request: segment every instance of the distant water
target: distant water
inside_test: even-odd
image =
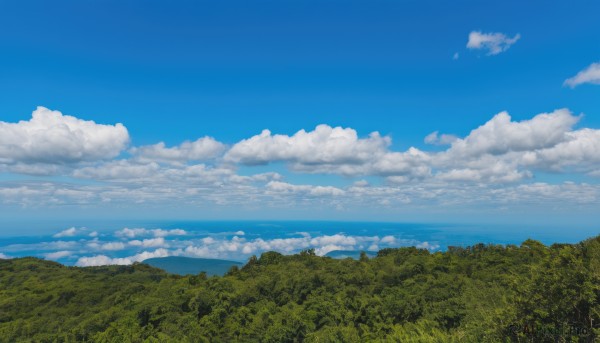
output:
[[[344,259],[349,258],[357,260],[359,259],[362,253],[362,251],[353,251],[339,250],[335,250],[328,253],[324,255],[335,259]],[[370,258],[375,257],[377,254],[374,252],[365,252],[366,256]]]
[[[191,258],[176,256],[168,256],[170,257],[156,258],[150,258],[141,262],[174,274],[185,275],[191,274],[192,275],[198,274],[201,272],[205,272],[207,276],[218,275],[223,275],[234,266],[242,267],[244,263],[233,261],[214,259]]]
[[[344,233],[352,235],[397,235],[401,237],[427,241],[439,241],[443,246],[452,245],[466,245],[477,243],[517,244],[528,238],[532,238],[547,244],[558,243],[573,243],[600,234],[600,225],[574,228],[565,225],[555,226],[514,225],[470,224],[447,224],[367,222],[321,221],[140,221],[129,220],[117,221],[78,221],[0,222],[0,244],[19,237],[19,241],[34,241],[42,237],[46,237],[71,227],[85,227],[93,231],[108,232],[124,228],[154,228],[173,229],[178,228],[208,234],[243,231],[250,236],[268,238],[285,237],[297,232],[305,232],[317,234],[329,234]]]
[[[323,255],[333,250],[375,250],[386,247],[417,245],[432,250],[445,250],[449,246],[465,246],[478,243],[519,244],[530,237],[548,245],[555,243],[574,243],[600,234],[600,227],[572,228],[563,226],[501,225],[476,225],[368,222],[316,221],[135,221],[56,222],[0,223],[0,257],[38,256],[58,261],[62,263],[83,265],[81,257],[103,256],[112,263],[126,263],[128,258],[138,260],[163,256],[158,254],[194,257],[215,258],[244,261],[252,254],[258,255],[264,250],[277,250],[283,253],[294,253],[303,248],[316,248]],[[149,235],[129,236],[118,235],[117,231],[125,228],[146,228]],[[180,229],[186,232],[184,236],[172,236],[149,231],[159,229],[166,230]],[[76,227],[77,234],[55,236],[60,232],[71,227]],[[140,255],[151,253],[156,254],[152,256]]]

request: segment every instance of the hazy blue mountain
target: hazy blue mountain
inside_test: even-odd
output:
[[[213,259],[195,258],[171,256],[170,257],[156,258],[151,258],[143,261],[143,263],[162,269],[170,273],[182,275],[191,274],[197,274],[201,272],[206,272],[207,275],[223,275],[234,265],[242,267],[243,263],[236,261]]]
[[[337,259],[342,259],[346,258],[359,259],[361,251],[362,250],[335,250],[326,254],[325,256]],[[370,258],[374,257],[378,254],[375,252],[370,252],[366,251],[367,256]]]

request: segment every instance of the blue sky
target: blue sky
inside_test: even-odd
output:
[[[230,1],[217,2],[187,1],[21,1],[0,3],[0,121],[11,124],[0,141],[0,214],[12,220],[125,217],[206,219],[233,218],[389,220],[400,221],[487,221],[549,223],[577,221],[581,225],[595,224],[600,197],[600,158],[595,134],[580,130],[600,130],[600,87],[592,76],[571,87],[564,82],[600,61],[600,3],[592,1]],[[79,120],[111,125],[122,123],[128,135],[115,131],[90,146],[84,146],[98,127],[83,130],[83,141],[72,132],[64,138],[45,122],[35,125],[42,138],[14,123],[28,120],[39,105]],[[320,124],[353,130],[358,136],[338,150],[327,139],[303,149],[304,140],[290,138],[301,129],[312,132]],[[520,36],[503,51],[492,54],[488,47],[467,48],[470,33],[485,35],[503,34],[504,42]],[[467,140],[469,134],[505,110],[512,118],[493,143],[481,141],[491,133],[485,130]],[[264,128],[287,137],[284,144],[298,149],[283,153],[277,142],[263,142],[245,150],[236,144],[261,133]],[[208,136],[214,138],[204,152],[192,159],[179,144]],[[553,113],[551,127],[538,124],[508,125],[530,120],[540,113]],[[445,145],[426,144],[425,137],[436,131],[449,135]],[[180,150],[161,150],[153,146],[160,142]],[[412,146],[425,155],[407,153]],[[376,130],[382,140],[368,138]],[[553,112],[566,107],[570,114]],[[524,129],[531,135],[518,135]]]

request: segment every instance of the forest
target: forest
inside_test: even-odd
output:
[[[251,257],[243,267],[232,267],[225,276],[208,277],[204,274],[179,276],[139,263],[128,266],[74,267],[30,257],[0,261],[0,342],[595,342],[600,335],[600,236],[574,244],[557,244],[546,246],[536,240],[527,240],[519,245],[493,245],[479,244],[468,247],[448,247],[447,251],[434,253],[414,248],[382,249],[375,258],[364,254],[357,260],[316,256],[311,249],[290,256],[269,252]]]

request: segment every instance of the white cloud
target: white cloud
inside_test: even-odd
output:
[[[561,109],[552,112],[539,114],[528,120],[518,121],[513,121],[507,112],[502,112],[496,115],[486,123],[473,131],[465,138],[453,140],[450,148],[445,151],[433,155],[431,159],[431,166],[436,169],[435,177],[447,181],[463,181],[500,183],[505,182],[514,182],[533,176],[533,170],[538,168],[546,170],[550,169],[550,154],[569,142],[574,142],[573,136],[580,136],[579,131],[573,131],[573,126],[580,120],[580,116],[576,116],[566,109]],[[581,151],[585,145],[571,143],[575,149]],[[573,159],[565,159],[563,163],[572,164]]]
[[[266,164],[270,162],[281,161],[289,162],[296,165],[300,168],[309,166],[328,165],[360,164],[372,159],[374,155],[379,155],[385,152],[390,143],[389,137],[383,137],[377,132],[371,133],[368,138],[358,138],[357,132],[351,128],[333,127],[326,125],[319,125],[312,131],[300,130],[292,136],[273,134],[268,130],[263,130],[261,134],[239,142],[232,147],[224,156],[227,161],[249,165]]]
[[[14,123],[0,122],[0,164],[10,165],[27,164],[65,164],[114,158],[129,144],[129,136],[126,128],[120,123],[113,125],[103,125],[90,121],[83,120],[41,107],[37,107],[29,121],[21,121]]]
[[[5,254],[0,252],[0,259],[11,259],[11,257]]]
[[[204,258],[216,257],[216,252],[206,246],[194,246],[190,245],[183,250],[183,253],[186,255],[195,257]],[[252,251],[249,251],[248,254]]]
[[[510,203],[514,202],[521,203],[528,203],[544,201],[545,206],[554,208],[554,210],[565,209],[566,204],[575,204],[579,205],[590,204],[597,207],[600,197],[600,187],[597,185],[592,185],[584,183],[577,184],[572,182],[566,182],[559,184],[550,184],[542,182],[526,184],[494,190],[497,203]]]
[[[327,244],[329,245],[322,246],[315,248],[315,253],[319,256],[323,256],[332,251],[341,250],[345,250],[349,249],[345,246],[338,245],[332,244]]]
[[[381,243],[386,243],[393,244],[395,241],[395,237],[390,235],[386,236],[385,236],[381,239]]]
[[[102,250],[112,251],[121,250],[125,249],[127,247],[121,242],[109,242],[107,243],[102,244],[98,247]]]
[[[593,63],[585,69],[581,71],[574,76],[564,81],[564,85],[568,86],[573,88],[579,85],[587,83],[592,84],[600,84],[600,62],[596,63]]]
[[[186,230],[178,229],[165,230],[161,229],[153,229],[155,230],[151,230],[153,235],[156,237],[176,236],[182,236],[187,234]]]
[[[163,237],[159,237],[157,238],[138,240],[133,240],[128,242],[128,244],[132,246],[147,247],[168,247],[168,245]]]
[[[343,246],[353,246],[357,244],[357,238],[340,234],[336,234],[334,235],[328,235],[316,237],[310,240],[310,244],[313,246],[320,246],[333,244]],[[373,240],[378,240],[378,238],[374,236]]]
[[[366,166],[368,169],[363,173],[383,176],[402,175],[412,178],[421,178],[429,176],[431,172],[430,164],[431,160],[431,155],[414,147],[410,147],[406,152],[389,152],[376,159]]]
[[[502,33],[484,33],[480,31],[472,31],[469,35],[467,46],[467,48],[472,49],[482,49],[487,51],[487,55],[496,55],[507,50],[515,43],[520,39],[520,34],[516,34],[513,38],[511,38]]]
[[[278,180],[282,178],[280,174],[273,172],[269,172],[250,175],[237,175],[231,166],[209,166],[204,164],[188,165],[162,165],[155,162],[143,163],[129,159],[109,162],[87,167],[80,168],[73,171],[72,175],[77,178],[95,180],[99,180],[126,185],[130,187],[134,185],[147,185],[172,189],[175,187],[182,190],[189,191],[195,186],[221,187],[225,185],[236,187],[243,184],[262,183],[272,180]]]
[[[140,262],[150,258],[161,257],[166,257],[170,255],[167,250],[162,248],[154,251],[150,252],[145,251],[132,256],[120,258],[112,258],[105,255],[99,255],[88,257],[82,257],[77,260],[76,265],[82,267],[96,266],[109,265],[128,265],[134,262]]]
[[[565,140],[551,147],[534,151],[527,154],[523,157],[523,163],[541,168],[558,172],[571,168],[584,172],[592,171],[600,165],[600,130],[586,129],[588,128],[566,133]]]
[[[238,256],[238,258],[252,254],[259,254],[265,251],[276,251],[287,254],[295,253],[304,249],[314,248],[317,255],[324,255],[329,252],[335,250],[362,250],[366,249],[377,250],[381,247],[412,246],[423,243],[419,241],[398,239],[392,236],[387,236],[381,239],[377,236],[353,236],[342,234],[312,236],[307,233],[299,233],[300,237],[266,239],[260,238],[250,240],[242,237],[233,237],[230,239],[223,239],[205,238],[186,247],[180,251],[181,254],[194,257],[217,258],[231,258],[231,256]]]
[[[74,228],[76,227],[71,227],[53,235],[54,238],[68,237],[72,237],[76,235],[78,233],[78,229]]]
[[[454,135],[446,134],[441,134],[440,136],[438,131],[435,131],[425,137],[424,142],[428,144],[439,145],[449,145],[451,144],[459,138]]]
[[[273,194],[297,194],[313,196],[317,197],[324,196],[339,196],[344,194],[343,190],[335,187],[329,186],[298,185],[277,181],[271,181],[266,185],[266,189]]]
[[[450,206],[470,204],[476,199],[492,204],[503,201],[511,193],[499,191],[510,189],[508,183],[529,182],[541,172],[578,173],[594,176],[600,175],[600,130],[589,128],[575,128],[581,118],[565,108],[520,120],[513,120],[507,112],[499,113],[464,137],[457,137],[434,132],[424,139],[427,143],[446,144],[450,147],[420,150],[414,147],[399,151],[391,150],[391,138],[374,133],[361,139],[354,129],[321,125],[311,132],[300,131],[292,136],[267,133],[238,142],[224,157],[207,164],[195,165],[141,161],[139,157],[83,164],[66,176],[78,177],[76,181],[12,180],[0,181],[0,204],[5,208],[23,207],[33,210],[45,207],[53,209],[80,206],[111,208],[122,205],[131,207],[165,205],[210,211],[216,207],[250,210],[266,208],[300,211],[315,210],[342,212],[370,208],[387,211],[419,208],[428,204],[442,204]],[[295,184],[274,171],[251,175],[236,174],[237,164],[266,163],[284,161],[292,172],[325,173],[347,176],[334,184],[322,183],[332,178],[321,178],[318,184]],[[185,235],[184,230],[143,229],[123,229],[117,235],[123,240]],[[588,199],[596,199],[596,185],[581,185]],[[89,231],[76,233],[74,228],[56,236],[87,235]],[[538,202],[542,207],[546,200],[540,195]],[[565,187],[553,191],[567,192]],[[242,168],[243,173],[252,168]]]
[[[175,147],[167,148],[163,141],[154,145],[144,146],[130,149],[131,151],[140,161],[153,161],[175,163],[182,163],[190,161],[208,160],[217,157],[226,149],[225,145],[211,137],[202,137],[193,142],[187,141]]]
[[[99,166],[79,168],[73,171],[73,176],[77,178],[103,180],[110,180],[114,181],[125,180],[129,181],[137,179],[146,179],[154,177],[159,172],[160,166],[156,163],[139,164],[131,162],[127,160],[119,160],[117,161],[110,161]]]
[[[128,259],[124,258],[111,258],[105,255],[97,255],[90,257],[82,257],[77,260],[76,265],[82,267],[96,266],[107,265],[125,265],[134,263]]]
[[[124,229],[116,231],[115,234],[118,237],[123,237],[134,238],[137,236],[149,236],[151,235],[155,237],[178,236],[186,235],[187,233],[185,230],[179,229],[163,230],[165,229],[156,229],[134,228],[132,229],[128,228],[124,228]]]
[[[377,251],[379,250],[379,246],[378,245],[374,243],[375,244],[371,244],[367,249],[369,251]]]
[[[133,238],[137,236],[143,235],[147,235],[147,234],[149,230],[147,230],[143,228],[135,228],[131,229],[129,228],[125,228],[117,231],[116,230],[115,235],[119,237],[124,237]]]
[[[518,181],[525,178],[531,177],[531,173],[526,171],[520,171],[511,166],[497,162],[496,164],[477,169],[471,169],[467,168],[459,169],[454,169],[438,173],[435,177],[441,180],[448,181],[479,182],[505,183]]]
[[[202,239],[202,242],[207,245],[215,243],[217,241],[213,238],[211,237],[207,237]]]
[[[45,254],[44,255],[46,259],[55,260],[70,256],[74,253],[71,251],[58,251],[54,252]]]
[[[32,175],[39,176],[44,176],[63,173],[66,168],[65,166],[54,164],[43,163],[29,162],[19,162],[9,163],[9,161],[0,158],[0,173],[5,172],[20,174]],[[8,163],[10,164],[3,164]]]
[[[453,154],[476,156],[486,154],[499,155],[514,151],[527,151],[551,147],[565,140],[567,134],[581,118],[573,115],[568,109],[561,109],[550,113],[542,113],[529,120],[525,120],[518,122],[512,121],[511,116],[506,112],[499,113],[486,123],[473,131],[466,137],[453,142],[449,152]]]

